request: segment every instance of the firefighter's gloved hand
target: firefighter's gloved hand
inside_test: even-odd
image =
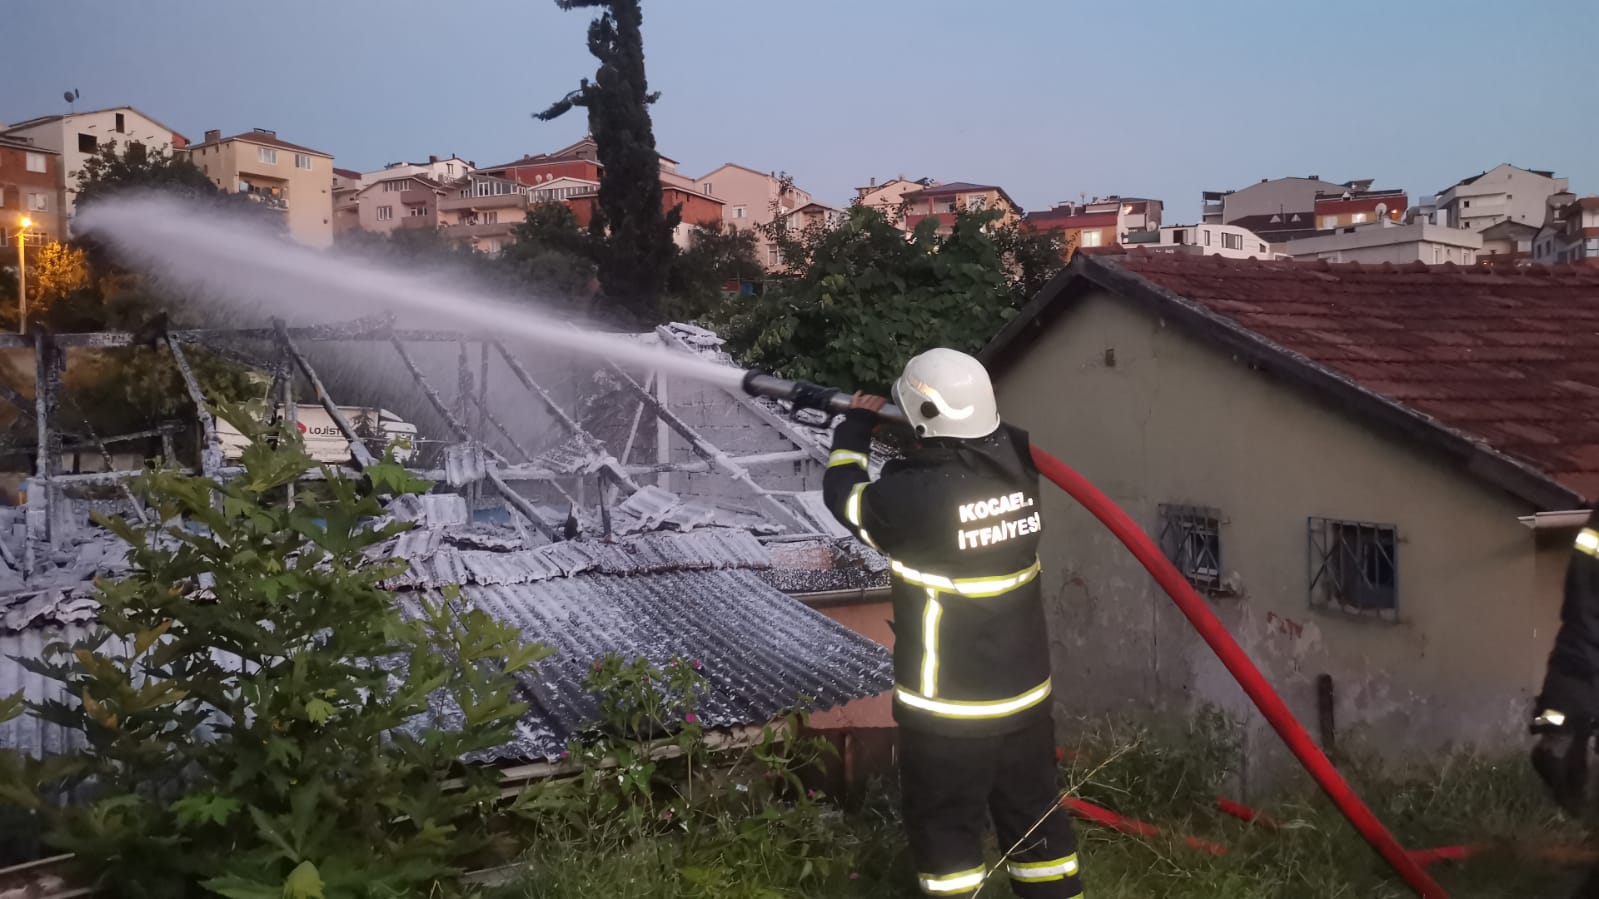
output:
[[[1565,718],[1553,724],[1541,717],[1533,728],[1540,734],[1539,741],[1532,751],[1532,764],[1558,804],[1575,818],[1583,819],[1589,811],[1589,745],[1591,738],[1591,725],[1588,721]]]

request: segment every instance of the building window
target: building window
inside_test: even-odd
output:
[[[1397,557],[1398,539],[1396,526],[1315,518],[1309,520],[1309,598],[1312,607],[1348,612],[1394,620],[1397,616]]]
[[[298,169],[310,170],[312,167],[311,157],[307,154],[295,153],[295,167]]]
[[[781,251],[777,246],[773,245],[768,247],[768,265],[773,266],[778,266],[781,262]]]
[[[97,152],[98,147],[98,141],[96,136],[88,134],[80,133],[78,136],[78,152],[90,154]]]
[[[734,218],[741,220],[746,218],[747,210],[745,206],[738,206],[734,208]]]
[[[1219,534],[1220,512],[1215,509],[1194,506],[1161,504],[1159,508],[1160,525],[1158,542],[1164,554],[1192,585],[1198,588],[1213,588],[1219,584],[1221,573],[1221,552]]]
[[[376,212],[376,220],[381,221],[391,221],[393,218],[393,207],[388,205],[377,207]]]
[[[1352,217],[1352,223],[1356,224],[1367,223],[1367,213],[1354,213]]]
[[[28,199],[27,206],[30,211],[40,212],[44,212],[48,211],[48,193],[28,193]]]
[[[498,210],[490,210],[482,213],[481,217],[481,221],[486,224],[496,224],[498,221]]]
[[[124,114],[119,112],[115,114],[115,119],[114,130],[118,133],[125,133],[125,118]]]
[[[1237,234],[1224,233],[1221,234],[1223,248],[1242,251],[1243,240],[1241,235]]]
[[[275,165],[277,160],[276,149],[269,147],[258,147],[258,161],[263,163]]]
[[[969,195],[966,199],[966,208],[971,211],[980,211],[986,208],[987,198],[982,195]]]
[[[713,183],[707,181],[703,186],[703,193],[708,196],[713,195]]]
[[[414,206],[408,207],[408,217],[424,217],[428,212],[427,207],[418,205],[419,206]]]
[[[1267,246],[1263,243],[1259,245],[1259,252],[1263,254],[1267,252]]]
[[[446,163],[446,171],[447,175],[453,177],[455,173],[455,167],[454,163]]]
[[[1442,247],[1434,244],[1433,251],[1433,264],[1441,264],[1443,260],[1442,255]]]
[[[951,196],[945,203],[945,213],[954,213],[958,212],[958,204],[957,197]]]
[[[1083,230],[1079,236],[1079,245],[1085,247],[1097,247],[1102,246],[1102,242],[1103,236],[1101,230]]]
[[[1470,201],[1465,199],[1462,203],[1462,208],[1470,208]]]
[[[1320,222],[1320,228],[1323,230],[1329,230],[1337,227],[1337,221],[1335,216],[1322,216]]]
[[[1206,247],[1212,245],[1212,232],[1207,229],[1203,231],[1203,242]]]
[[[26,154],[25,167],[28,172],[39,173],[43,173],[47,171],[47,158],[46,154],[30,152]]]

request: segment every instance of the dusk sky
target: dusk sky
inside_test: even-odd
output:
[[[1373,177],[1378,187],[1407,187],[1414,201],[1501,162],[1557,171],[1581,194],[1599,191],[1599,6],[1592,0],[1405,0],[1084,3],[921,0],[645,0],[645,43],[659,149],[696,177],[725,161],[790,173],[819,199],[842,206],[871,177],[909,176],[1000,184],[1026,209],[1110,193],[1163,199],[1168,224],[1197,218],[1200,190],[1239,188],[1265,177],[1315,174],[1334,181]],[[191,0],[25,0],[12,5],[0,123],[66,111],[63,90],[81,90],[80,110],[129,104],[196,140],[208,129],[274,128],[281,138],[331,153],[339,166],[367,171],[392,161],[455,153],[485,165],[562,147],[587,131],[581,110],[548,125],[530,117],[595,70],[584,41],[589,11],[560,12],[553,0],[277,0],[264,4]]]

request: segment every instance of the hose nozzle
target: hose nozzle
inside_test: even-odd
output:
[[[752,396],[762,396],[790,401],[797,408],[810,408],[829,413],[843,413],[850,407],[851,395],[836,388],[800,381],[784,379],[756,370],[750,370],[745,373],[742,383],[743,389]],[[886,404],[877,415],[886,421],[904,424],[908,423],[902,411],[894,404]]]

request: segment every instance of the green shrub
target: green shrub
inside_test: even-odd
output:
[[[514,701],[512,673],[531,665],[544,650],[521,645],[517,632],[455,601],[417,601],[422,614],[408,618],[381,584],[406,563],[369,558],[369,550],[408,526],[376,523],[382,494],[426,489],[389,458],[353,480],[324,467],[322,488],[284,503],[285,487],[316,468],[291,429],[255,440],[242,456],[243,474],[224,483],[170,471],[151,472],[137,484],[153,515],[150,526],[105,521],[128,546],[133,570],[125,579],[99,584],[101,635],[77,646],[53,645],[29,667],[65,686],[70,701],[29,703],[31,712],[76,734],[82,748],[11,771],[10,794],[26,802],[50,845],[75,854],[83,874],[112,896],[360,897],[462,894],[461,872],[490,849],[489,811],[498,796],[498,772],[461,767],[457,760],[505,741],[525,707]],[[459,729],[435,727],[429,707],[459,708]],[[256,430],[245,416],[234,416],[246,434]],[[77,800],[64,805],[50,800],[64,792]]]

